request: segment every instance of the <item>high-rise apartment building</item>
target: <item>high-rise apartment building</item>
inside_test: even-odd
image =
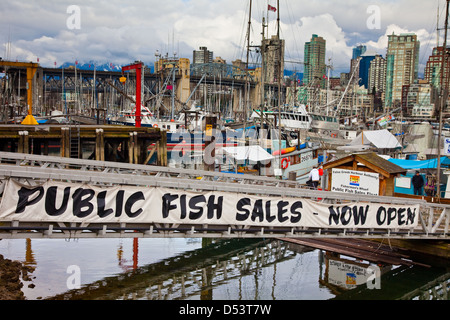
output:
[[[429,58],[426,65],[425,70],[424,79],[435,88],[439,88],[441,81],[441,73],[443,61],[443,46],[433,48],[432,54]],[[442,80],[448,79],[450,68],[450,60],[447,60]],[[447,48],[447,52],[450,50]]]
[[[367,51],[367,47],[364,45],[360,45],[354,48],[353,47],[352,54],[352,59],[354,60],[361,56],[362,55]]]
[[[361,61],[361,56],[367,51],[367,47],[363,45],[360,45],[352,49],[352,58],[350,64],[350,68],[349,79],[354,72],[354,81],[355,81],[359,84],[360,84],[358,80],[360,77],[360,69],[361,65],[359,64],[363,61]]]
[[[377,54],[373,52],[366,52],[360,56],[359,71],[359,85],[364,87],[366,89],[370,89],[369,86],[369,79],[370,75],[369,75],[371,63],[375,58]]]
[[[200,47],[199,50],[194,50],[193,53],[193,64],[199,64],[208,63],[212,63],[213,61],[213,52],[208,50],[207,47]]]
[[[371,61],[370,65],[369,70],[368,89],[370,93],[374,92],[384,92],[386,84],[386,60],[380,55],[376,55],[374,59]]]
[[[400,106],[402,98],[402,90],[403,86],[413,84],[418,78],[419,53],[420,43],[417,39],[417,35],[413,34],[403,34],[397,35],[393,34],[388,36],[388,46],[386,58],[387,62],[385,100],[385,106],[389,108],[396,106]]]
[[[304,73],[304,77],[303,84],[308,85],[315,86],[320,85],[321,88],[325,88],[326,68],[325,60],[326,48],[326,40],[319,36],[315,34],[313,34],[310,42],[305,42],[304,55],[304,60],[305,66]]]

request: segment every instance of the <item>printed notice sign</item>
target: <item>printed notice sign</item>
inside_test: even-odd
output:
[[[331,191],[338,192],[363,195],[379,195],[379,176],[377,173],[373,173],[360,171],[356,171],[340,169],[332,168],[332,182]]]
[[[445,138],[444,141],[444,150],[445,155],[450,156],[450,138]]]

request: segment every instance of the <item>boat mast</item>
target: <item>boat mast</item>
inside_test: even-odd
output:
[[[445,20],[444,41],[443,46],[441,63],[440,84],[440,100],[438,103],[439,107],[438,109],[439,125],[438,142],[437,146],[438,150],[437,167],[437,171],[436,192],[437,198],[440,199],[440,183],[441,163],[440,159],[441,155],[441,146],[442,124],[442,111],[447,101],[448,95],[448,84],[447,73],[444,80],[444,73],[446,69],[447,63],[447,38],[448,28],[449,6],[450,0],[446,0],[446,15]]]
[[[264,16],[262,18],[262,34],[261,32],[262,37],[260,50],[261,54],[261,102],[260,113],[261,121],[260,136],[262,142],[262,133],[264,120],[265,94],[265,61],[266,61],[265,57],[266,53],[265,36],[265,32],[266,22]]]
[[[277,30],[278,50],[279,54],[278,59],[278,73],[277,77],[278,83],[278,128],[279,134],[278,132],[279,138],[278,136],[280,154],[279,152],[279,165],[281,171],[281,165],[281,151],[282,147],[281,130],[281,80],[282,72],[281,68],[282,64],[281,65],[282,52],[280,36],[280,9],[279,0],[277,0]]]
[[[248,21],[247,40],[247,44],[246,65],[246,79],[245,83],[244,92],[243,119],[243,136],[244,142],[245,144],[246,134],[247,117],[248,103],[248,97],[247,99],[248,91],[248,87],[249,81],[248,83],[249,62],[250,40],[251,23],[252,5],[252,0],[250,0],[249,3],[249,16]]]

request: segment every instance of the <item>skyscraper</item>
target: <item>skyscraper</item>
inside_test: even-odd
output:
[[[208,50],[207,47],[200,47],[199,50],[194,50],[193,53],[193,64],[199,64],[208,63],[212,63],[213,61],[213,52]]]
[[[354,48],[353,49],[352,59],[354,60],[361,56],[362,55],[366,52],[367,48],[365,45],[360,45]]]
[[[432,54],[429,58],[426,65],[424,78],[428,81],[429,84],[436,88],[440,87],[441,77],[441,71],[443,62],[442,58],[443,46],[439,46],[434,48]],[[448,79],[450,68],[450,61],[447,59],[447,63],[444,69],[443,80],[444,81]],[[447,48],[447,52],[450,50]]]
[[[367,51],[367,47],[363,45],[360,45],[352,49],[352,58],[350,64],[350,69],[349,78],[354,72],[354,80],[360,85],[362,84],[358,82],[358,77],[361,78],[360,71],[361,66],[362,62],[362,55]],[[360,61],[360,63],[357,62]]]
[[[369,74],[368,89],[370,93],[374,92],[384,92],[386,84],[386,60],[380,55],[376,55],[374,59],[370,62]]]
[[[360,60],[359,69],[359,83],[357,83],[361,86],[363,86],[367,89],[371,89],[369,87],[369,71],[371,64],[371,63],[375,58],[377,54],[373,52],[366,52],[360,56],[361,62]]]
[[[315,86],[320,85],[321,88],[325,88],[326,68],[325,60],[326,48],[326,40],[319,36],[315,34],[313,34],[310,42],[305,42],[304,57],[305,67],[303,84]]]
[[[386,58],[387,62],[385,107],[399,106],[402,99],[402,86],[412,84],[417,80],[418,76],[419,53],[420,43],[417,39],[417,35],[413,34],[403,34],[397,35],[393,34],[388,36],[388,46]]]

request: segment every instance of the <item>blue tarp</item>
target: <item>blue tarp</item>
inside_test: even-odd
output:
[[[403,168],[404,169],[436,169],[437,167],[437,159],[423,160],[408,160],[389,158],[391,159],[387,160]],[[450,159],[447,157],[441,157],[441,166],[450,166]]]

